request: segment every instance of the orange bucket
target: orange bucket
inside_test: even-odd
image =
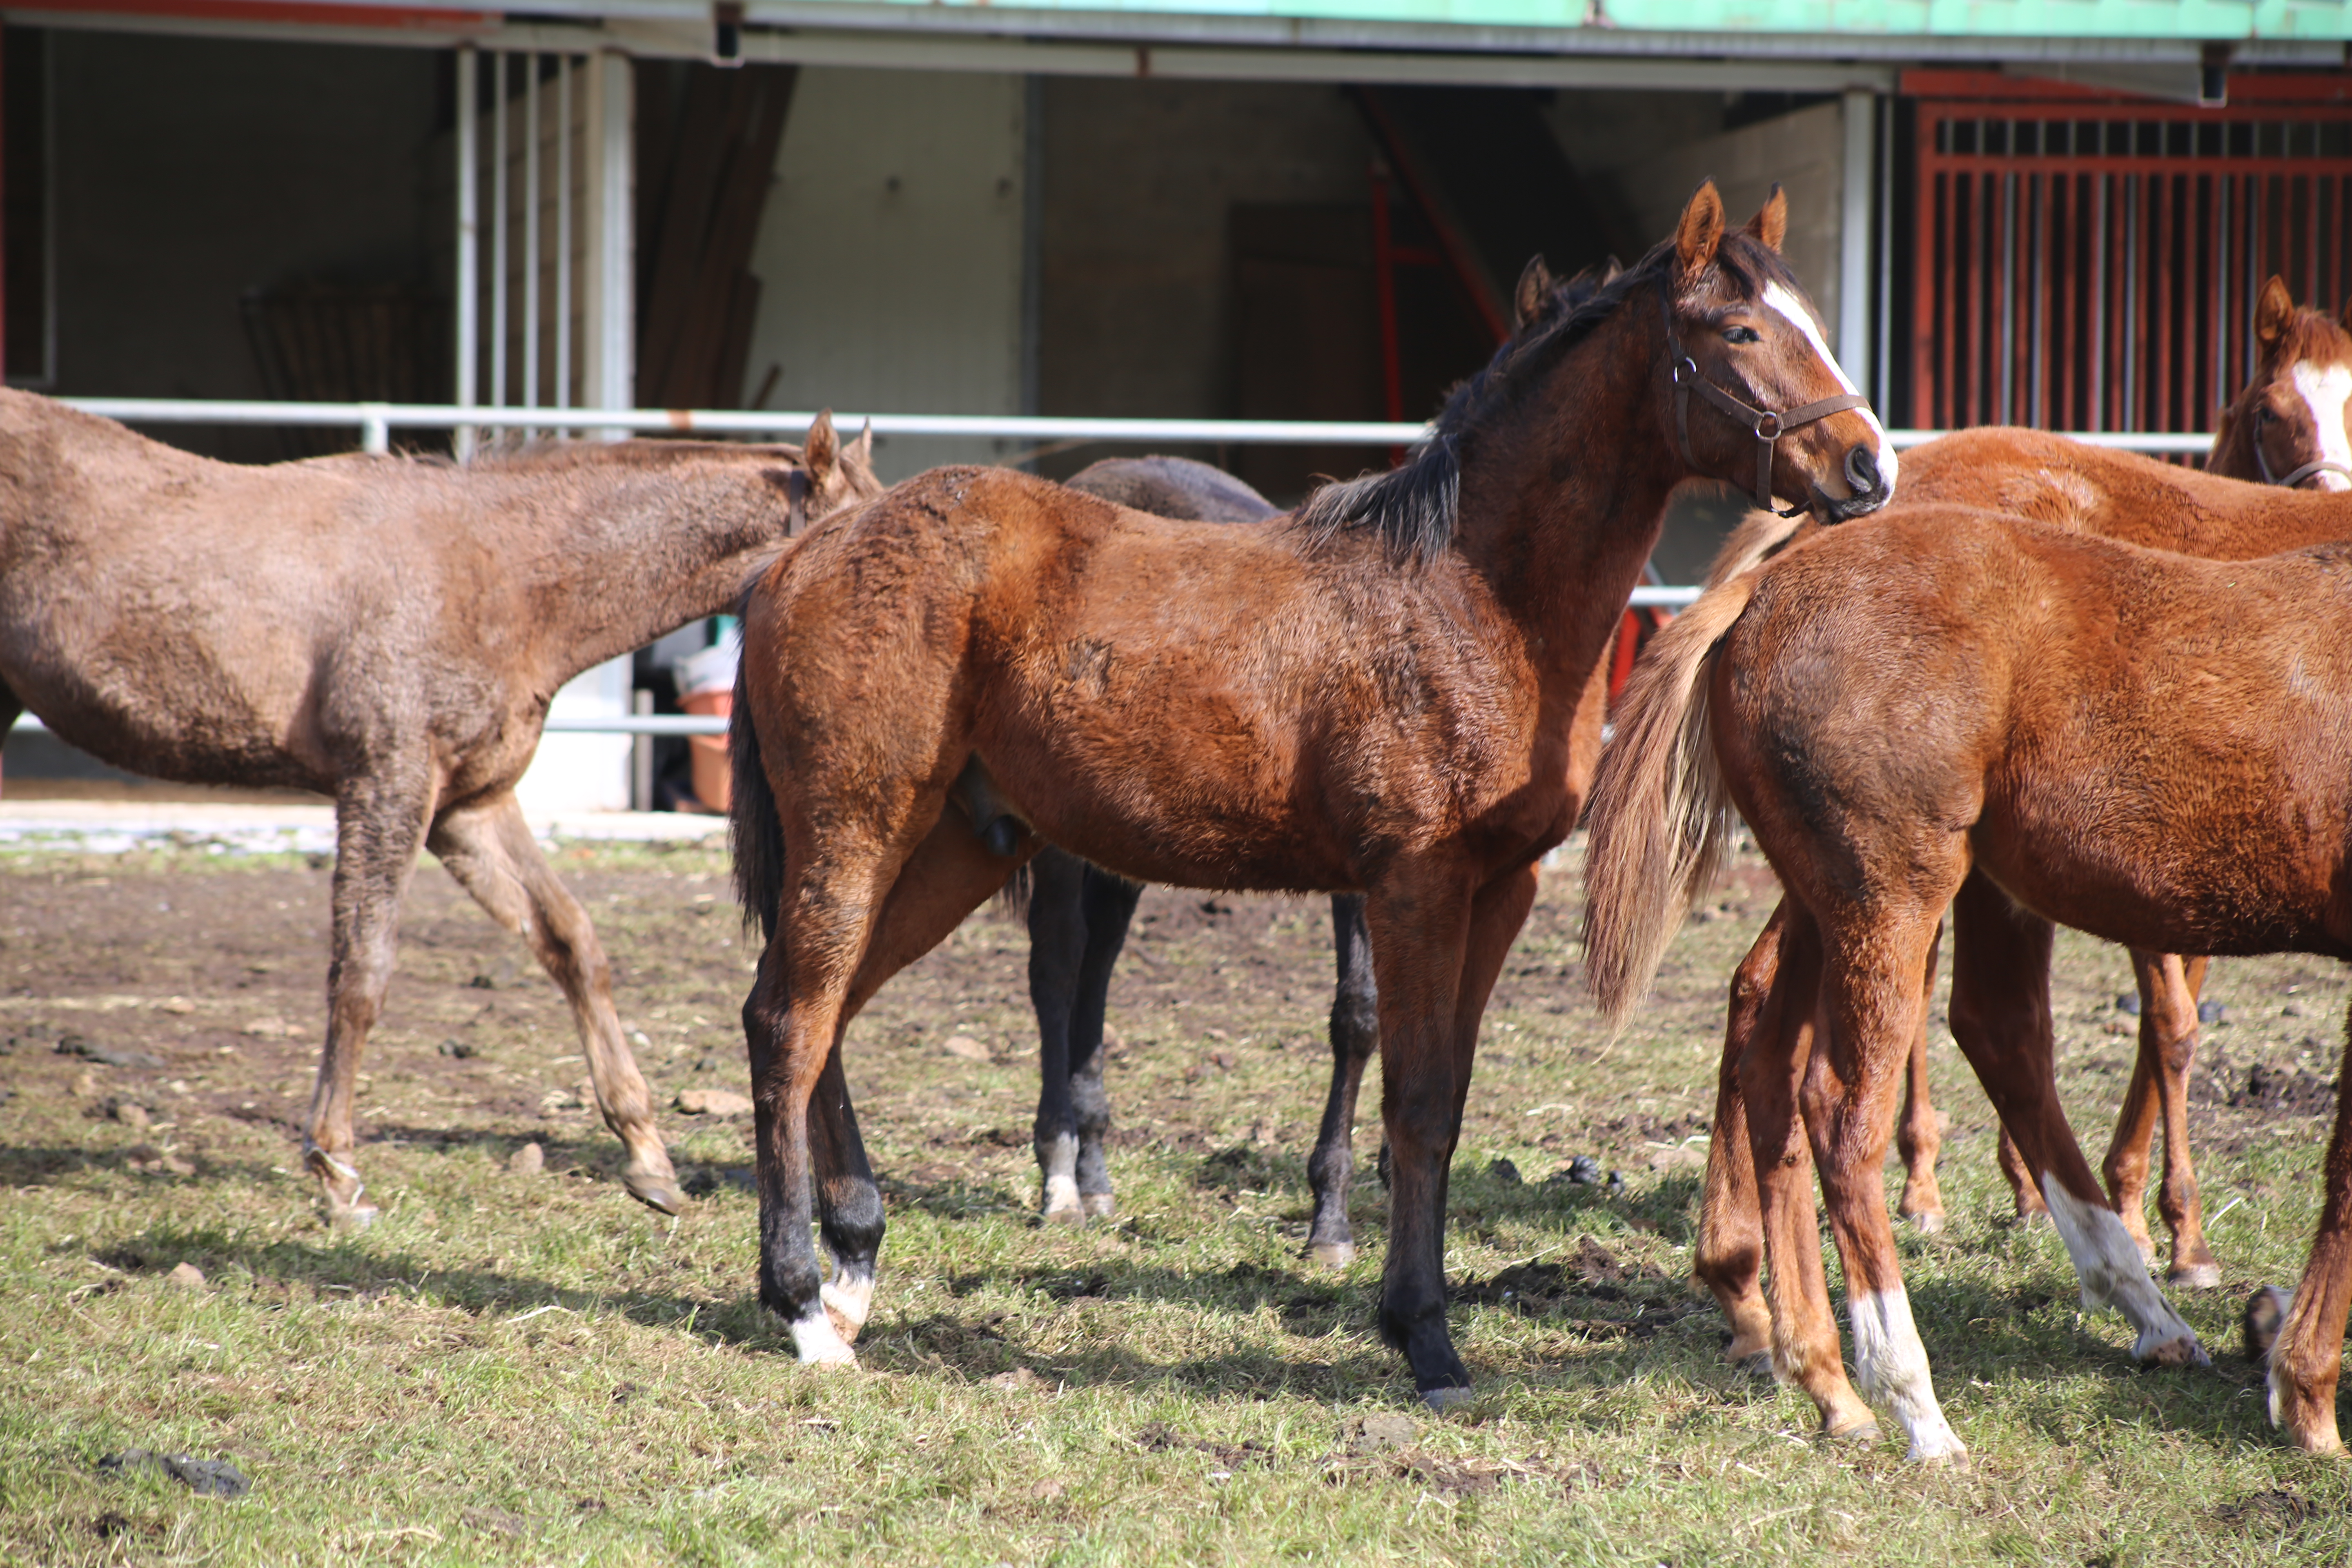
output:
[[[731,797],[731,772],[728,736],[697,734],[688,736],[692,789],[697,799],[710,811],[724,814],[730,809]],[[682,699],[681,705],[688,715],[730,717],[734,692],[730,688],[693,693]]]

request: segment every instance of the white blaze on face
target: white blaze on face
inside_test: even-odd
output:
[[[1803,335],[1843,392],[1859,395],[1859,388],[1844,372],[1830,349],[1810,309],[1783,284],[1776,280],[1768,284],[1761,300],[1763,307],[1782,318]],[[1877,468],[1890,490],[1896,483],[1898,458],[1874,410],[1866,403],[1853,411],[1866,420],[1875,438]]]
[[[2347,436],[2347,400],[2352,400],[2352,368],[2340,364],[2320,366],[2300,360],[2292,366],[2290,381],[2308,408],[2314,421],[2320,459],[2352,467],[2352,436]],[[2325,469],[2312,478],[2319,488],[2336,491],[2352,490],[2352,479]]]

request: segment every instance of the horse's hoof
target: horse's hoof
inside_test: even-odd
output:
[[[326,1215],[330,1226],[338,1231],[356,1233],[370,1228],[380,1218],[380,1210],[371,1203],[339,1205],[330,1202]]]
[[[1946,1214],[1940,1209],[1927,1209],[1913,1214],[1907,1214],[1904,1216],[1920,1234],[1932,1236],[1942,1233],[1946,1227]]]
[[[1044,1223],[1050,1226],[1062,1226],[1075,1228],[1085,1225],[1087,1215],[1083,1208],[1074,1205],[1063,1205],[1045,1208],[1042,1211],[1041,1217]]]
[[[677,1216],[681,1215],[687,1201],[673,1178],[667,1180],[655,1180],[625,1173],[623,1180],[625,1190],[633,1197],[648,1207],[668,1216]]]
[[[2222,1281],[2217,1263],[2199,1263],[2184,1265],[2176,1264],[2168,1272],[2166,1278],[2168,1285],[2182,1289],[2203,1290],[2217,1289]]]
[[[1420,1391],[1420,1396],[1426,1406],[1433,1412],[1442,1415],[1470,1402],[1475,1396],[1472,1388],[1456,1385],[1442,1385]]]
[[[1940,1468],[1962,1473],[1969,1472],[1972,1467],[1969,1451],[1956,1441],[1948,1449],[1927,1451],[1915,1448],[1906,1456],[1912,1463]]]
[[[1825,1425],[1819,1436],[1823,1443],[1847,1444],[1874,1444],[1879,1441],[1882,1435],[1874,1418],[1863,1415],[1845,1419],[1834,1425]]]
[[[1117,1218],[1116,1196],[1110,1193],[1081,1193],[1081,1205],[1086,1217],[1108,1220]]]
[[[1771,1376],[1769,1333],[1762,1336],[1727,1335],[1723,1354],[1726,1363],[1736,1369],[1768,1377]]]
[[[2187,1368],[2210,1366],[2210,1359],[2192,1331],[2177,1335],[2152,1345],[2144,1345],[2137,1349],[2137,1359],[2143,1366],[2153,1368]]]
[[[1307,1249],[1307,1256],[1317,1264],[1334,1270],[1344,1269],[1352,1264],[1358,1255],[1352,1242],[1318,1242],[1309,1244]]]
[[[2256,1290],[2247,1302],[2242,1320],[2244,1352],[2248,1359],[2259,1364],[2267,1363],[2279,1333],[2292,1305],[2292,1294],[2275,1287],[2266,1286]]]

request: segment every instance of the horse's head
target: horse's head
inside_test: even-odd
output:
[[[845,445],[839,438],[829,409],[821,412],[810,427],[802,447],[801,467],[806,483],[805,519],[812,521],[848,506],[879,496],[886,488],[874,473],[871,462],[873,434],[870,420],[856,439]]]
[[[2252,379],[2219,420],[2211,465],[2218,471],[2274,484],[2338,491],[2352,490],[2352,434],[2347,431],[2352,405],[2352,304],[2342,325],[2318,310],[2296,308],[2284,279],[2273,275],[2262,290],[2255,314],[2255,333],[2262,357]]]
[[[1727,230],[1719,194],[1710,180],[1692,198],[1657,265],[1659,316],[1663,330],[1657,385],[1661,420],[1670,445],[1693,471],[1733,482],[1768,507],[1773,495],[1792,500],[1831,523],[1875,511],[1893,496],[1898,463],[1883,426],[1833,357],[1813,304],[1779,255],[1786,226],[1786,201],[1777,184],[1766,205],[1742,230]]]

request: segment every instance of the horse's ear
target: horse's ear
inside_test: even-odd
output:
[[[1674,241],[1680,272],[1687,279],[1705,269],[1713,262],[1724,234],[1725,221],[1723,205],[1712,178],[1703,181],[1680,218]]]
[[[871,476],[874,433],[871,417],[865,421],[858,437],[849,445],[845,455],[845,462],[853,464]]]
[[[2292,295],[2282,277],[2273,274],[2263,287],[2256,310],[2255,330],[2259,341],[2267,347],[2275,345],[2291,321],[2294,310]]]
[[[819,413],[809,428],[803,445],[803,465],[814,485],[820,489],[830,479],[839,461],[839,440],[834,426],[830,409]]]
[[[1746,233],[1776,253],[1781,250],[1787,226],[1787,202],[1782,187],[1776,181],[1765,204],[1744,227]]]
[[[1536,314],[1555,284],[1543,256],[1539,253],[1530,258],[1523,268],[1514,290],[1515,327],[1524,327]]]

